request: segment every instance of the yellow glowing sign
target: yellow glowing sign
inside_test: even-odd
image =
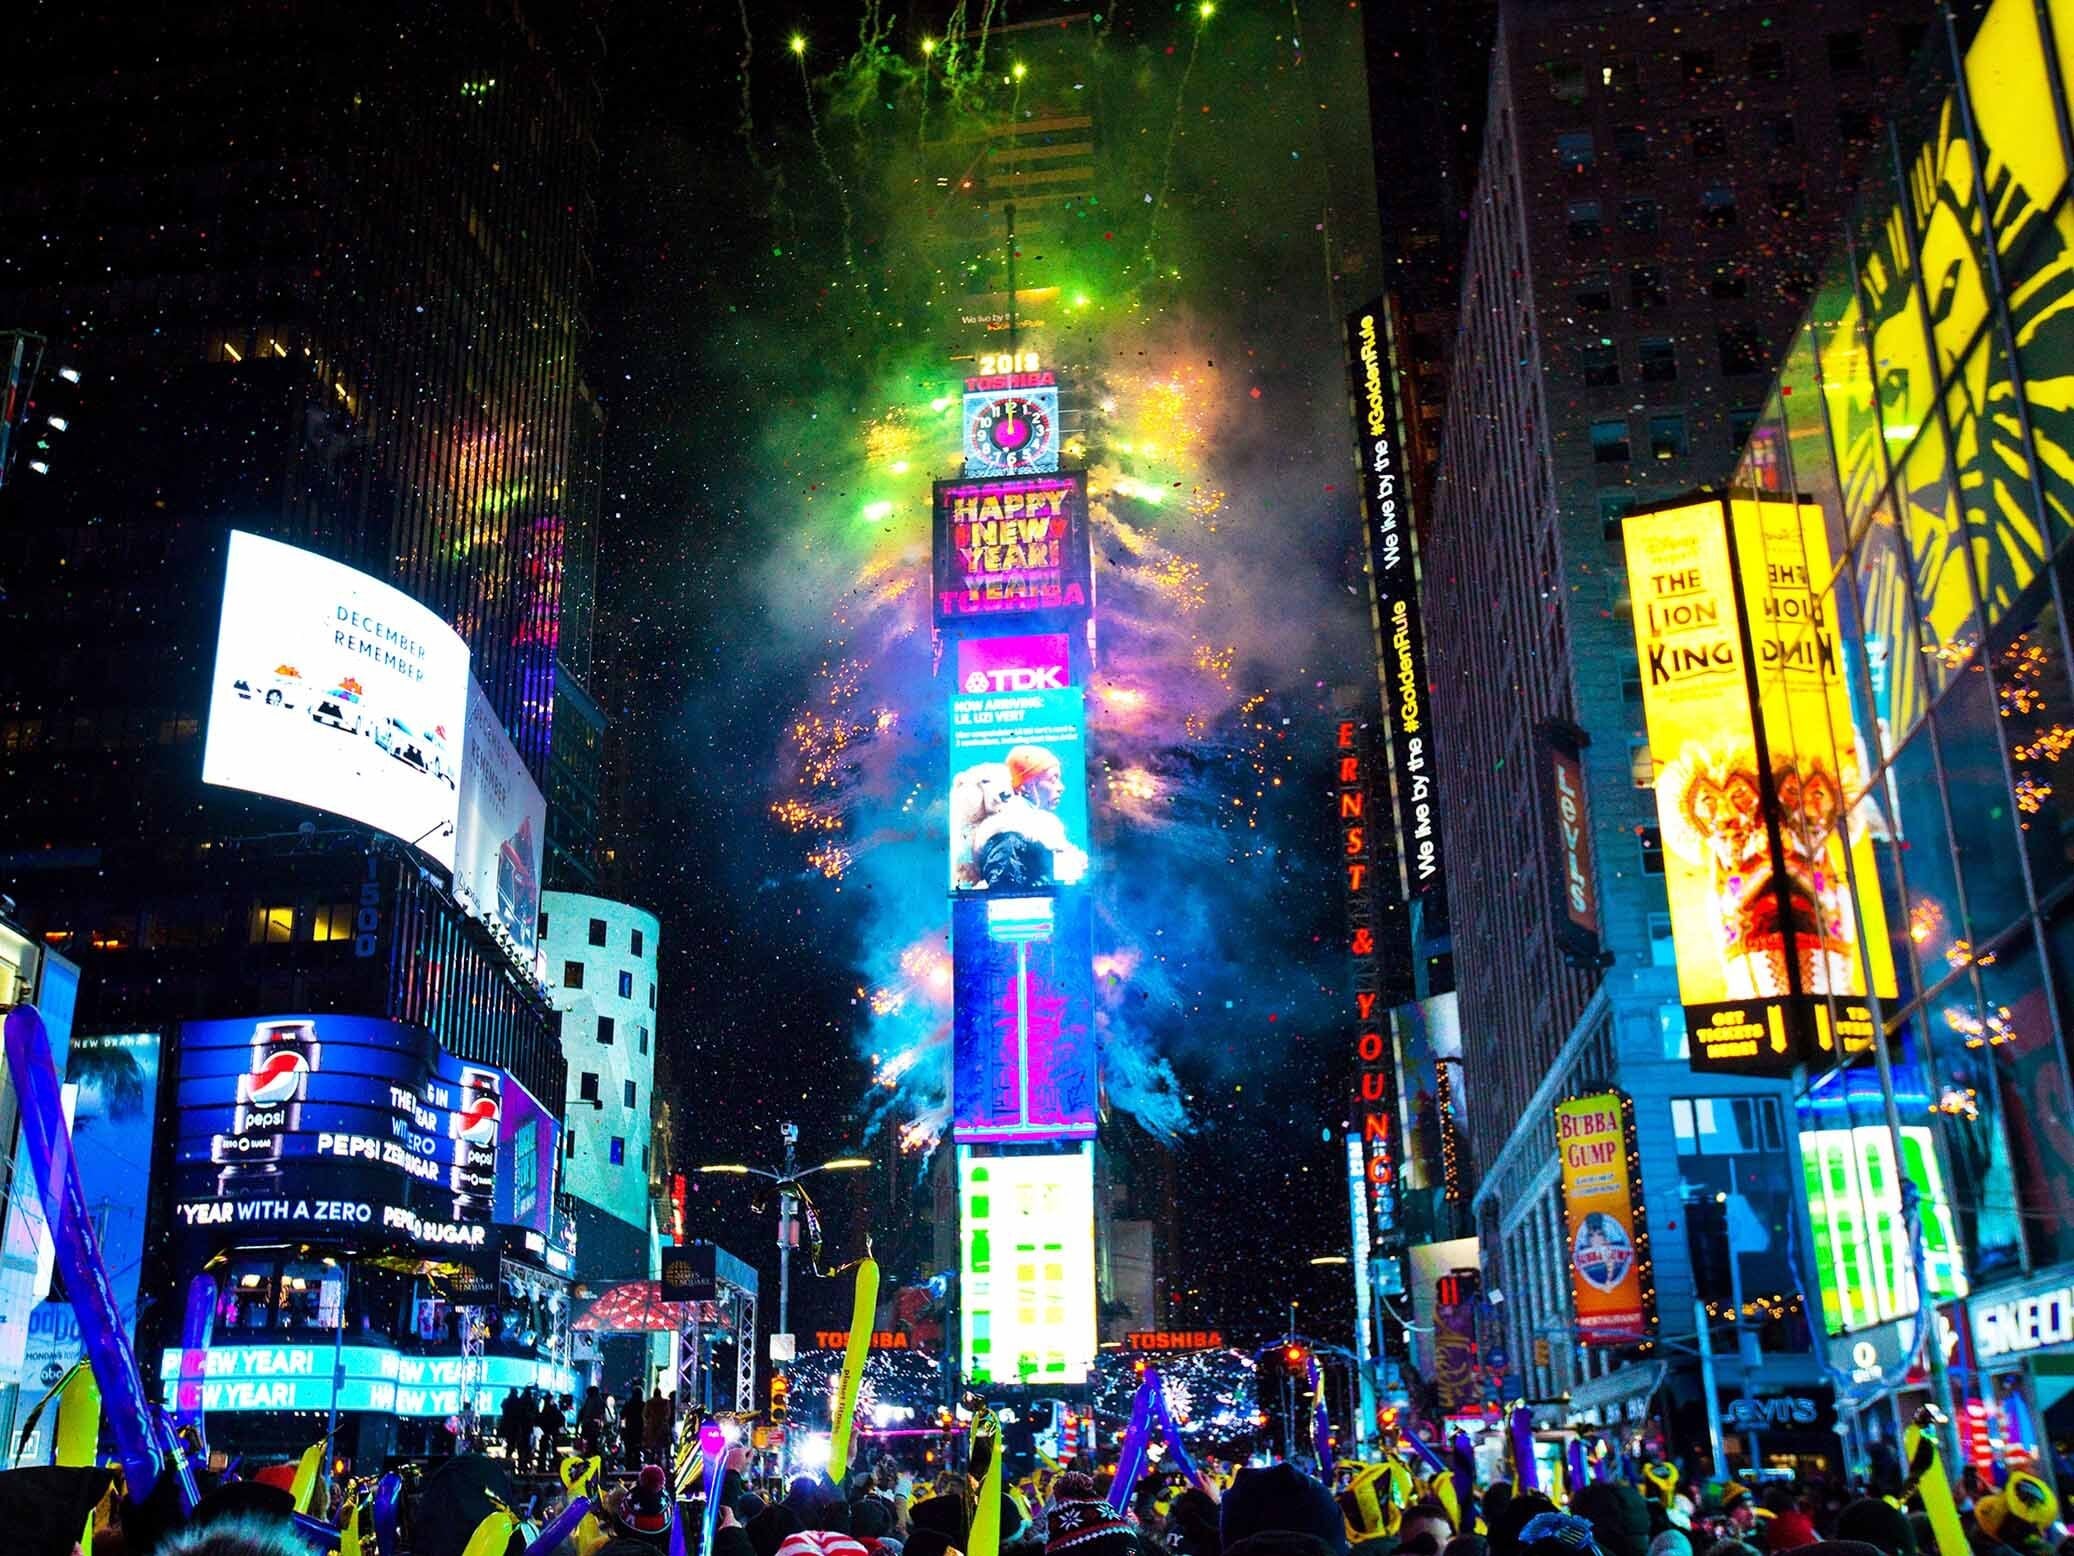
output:
[[[1814,505],[1743,497],[1700,501],[1630,518],[1623,528],[1680,983],[1695,1069],[1783,1074],[1802,1058],[1819,1062],[1870,1044],[1874,1029],[1866,991],[1893,994],[1893,970],[1871,847],[1860,810],[1864,781],[1827,593],[1831,569],[1821,511]]]
[[[977,376],[984,376],[1039,371],[1042,367],[1040,353],[1034,350],[1013,350],[1015,351],[983,352],[977,355]]]

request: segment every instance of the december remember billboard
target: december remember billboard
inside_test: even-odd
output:
[[[1083,695],[1070,681],[1064,633],[965,641],[959,644],[958,689],[951,702],[949,757],[949,884],[952,892],[1041,893],[1083,881],[1089,866]]]
[[[469,670],[467,645],[438,616],[402,592],[339,562],[246,532],[231,532],[203,764],[203,781],[328,810],[405,839],[451,869]]]

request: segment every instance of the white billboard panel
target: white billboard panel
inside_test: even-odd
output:
[[[1092,1154],[1082,1143],[1065,1152],[1014,1156],[976,1156],[970,1146],[958,1146],[962,1294],[965,1318],[961,1327],[964,1372],[970,1383],[1083,1384],[1097,1349]]]
[[[471,676],[469,683],[455,848],[454,884],[456,895],[487,923],[503,927],[529,963],[535,954],[547,803],[522,761],[485,693]]]
[[[204,781],[323,808],[412,842],[451,868],[469,669],[469,649],[442,619],[401,591],[327,557],[235,530],[230,541],[203,767]]]

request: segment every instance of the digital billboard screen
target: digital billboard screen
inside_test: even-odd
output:
[[[949,885],[952,892],[1040,893],[1084,881],[1089,866],[1083,693],[1069,681],[1064,634],[1044,634],[959,644],[959,689],[951,699],[949,755]]]
[[[1826,591],[1829,572],[1826,532],[1819,505],[1711,499],[1628,516],[1622,526],[1681,997],[1696,1070],[1785,1075],[1802,1061],[1825,1062],[1872,1041],[1866,965],[1877,993],[1892,995],[1893,975],[1850,713]],[[1870,889],[1853,894],[1852,873]]]
[[[953,911],[953,1125],[957,1141],[999,1141],[1094,1136],[1096,1125],[1096,1060],[1092,981],[1092,906],[1087,894],[1075,892],[1056,898],[960,898]]]
[[[1921,1124],[1901,1126],[1902,1158],[1897,1171],[1891,1131],[1883,1124],[1802,1130],[1800,1144],[1818,1285],[1826,1328],[1832,1336],[1913,1315],[1919,1307],[1914,1246],[1903,1183],[1913,1185],[1919,1212],[1922,1268],[1934,1302],[1944,1302],[1969,1294],[1962,1245],[1932,1131]]]
[[[470,1371],[475,1375],[474,1403],[478,1412],[493,1412],[514,1389],[537,1387],[557,1396],[581,1393],[573,1371],[547,1361],[488,1353],[475,1357],[406,1354],[384,1346],[326,1343],[303,1345],[218,1344],[207,1350],[201,1404],[208,1414],[295,1411],[371,1411],[413,1418],[454,1416],[463,1409]],[[175,1407],[182,1352],[167,1348],[162,1354],[163,1403]]]
[[[545,798],[520,758],[488,698],[472,676],[469,680],[454,849],[454,889],[484,921],[502,928],[529,963],[537,949],[540,884],[547,808]]]
[[[1085,618],[1092,602],[1086,483],[1082,473],[1063,473],[935,483],[932,540],[935,623],[939,626],[1049,618],[1064,622]]]
[[[336,561],[246,532],[231,532],[203,762],[203,781],[332,811],[416,844],[441,864],[451,867],[469,673],[469,650],[447,623],[403,592]]]
[[[452,1058],[428,1034],[397,1022],[332,1014],[189,1022],[183,1027],[177,1061],[174,1225],[220,1247],[259,1237],[306,1236],[363,1244],[408,1243],[451,1254],[461,1262],[490,1245],[487,1230],[496,1206],[506,1093],[516,1089],[504,1071]]]
[[[1555,1132],[1577,1338],[1584,1345],[1627,1345],[1646,1339],[1655,1326],[1652,1274],[1630,1100],[1621,1092],[1609,1091],[1565,1099],[1555,1107]]]
[[[976,1157],[971,1146],[958,1146],[962,1301],[961,1350],[965,1377],[974,1384],[1078,1384],[1084,1382],[1097,1351],[1092,1155],[1085,1143],[1054,1154]]]

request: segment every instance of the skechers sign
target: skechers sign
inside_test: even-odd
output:
[[[2018,1354],[2074,1345],[2074,1287],[2061,1283],[2018,1296],[1992,1295],[1974,1298],[1970,1305],[1976,1353],[1983,1362],[2008,1354]]]
[[[251,1232],[305,1234],[365,1243],[411,1243],[446,1252],[483,1249],[496,1196],[507,1077],[501,1070],[454,1060],[428,1035],[406,1025],[361,1017],[297,1015],[185,1024],[179,1049],[175,1219],[180,1227],[218,1234],[219,1245]]]

